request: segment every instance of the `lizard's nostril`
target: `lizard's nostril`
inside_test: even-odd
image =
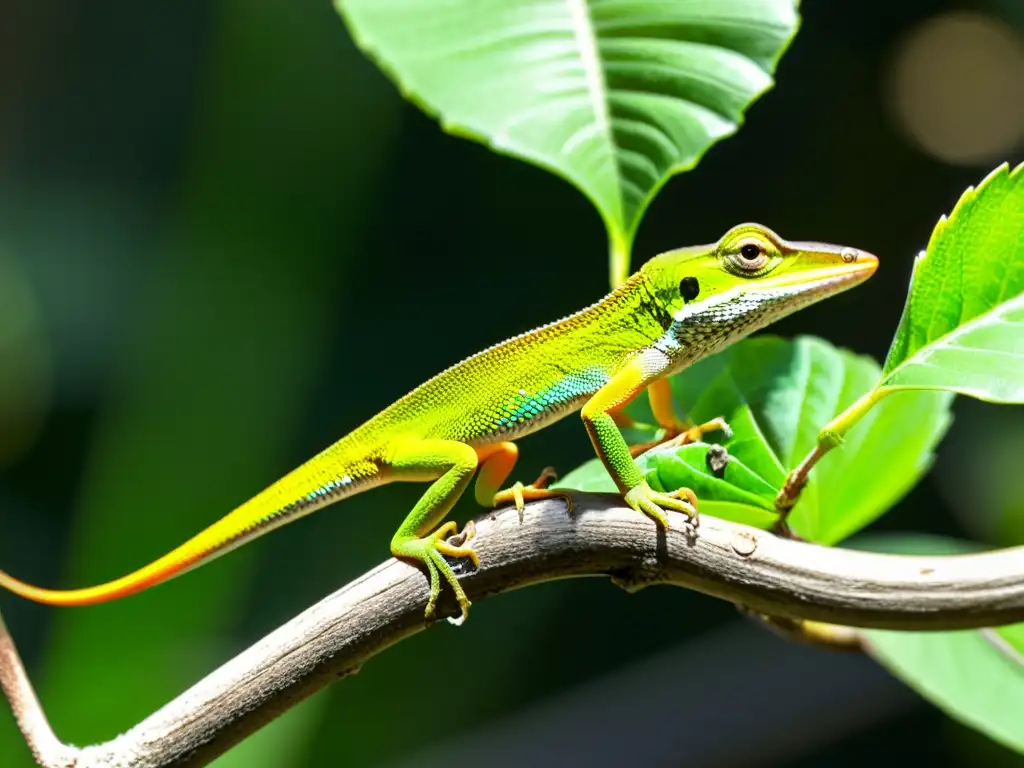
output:
[[[841,250],[840,254],[844,262],[848,263],[852,263],[856,262],[860,255],[860,253],[857,249],[845,247]]]

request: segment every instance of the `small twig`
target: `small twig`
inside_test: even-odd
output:
[[[0,686],[14,713],[17,723],[36,762],[46,768],[62,768],[74,766],[77,750],[61,743],[52,730],[29,680],[14,643],[3,620],[0,616]]]
[[[670,512],[670,530],[661,532],[648,518],[622,506],[617,497],[579,494],[571,517],[560,499],[528,504],[522,524],[514,507],[489,513],[476,523],[481,569],[464,574],[461,580],[471,600],[478,601],[489,595],[558,578],[604,574],[631,588],[664,583],[690,588],[772,616],[850,626],[929,630],[998,626],[1024,620],[1024,548],[955,556],[904,556],[831,548],[782,539],[766,532],[704,516],[695,543],[688,535],[683,516]],[[2,682],[20,725],[42,765],[83,767],[132,765],[138,768],[206,765],[230,747],[328,683],[353,672],[380,651],[422,629],[428,584],[420,569],[391,559],[295,617],[121,736],[105,743],[75,750],[56,741],[45,722],[10,643],[4,648]],[[447,590],[438,608],[442,615],[456,615],[457,609]]]
[[[830,451],[841,444],[845,433],[857,423],[869,410],[894,390],[876,388],[867,392],[834,418],[820,430],[815,447],[787,477],[783,487],[775,498],[775,509],[780,514],[773,530],[780,535],[792,537],[787,519],[808,481],[809,476],[815,465]]]
[[[795,505],[802,491],[807,483],[810,472],[822,457],[832,448],[819,443],[787,477],[782,489],[778,493],[775,500],[775,507],[779,514],[779,518],[775,526],[784,527],[789,513]]]
[[[818,442],[813,451],[807,455],[801,463],[786,477],[781,489],[775,497],[775,511],[779,513],[773,529],[777,535],[794,538],[787,520],[799,500],[811,471],[824,455],[833,450],[834,444]]]

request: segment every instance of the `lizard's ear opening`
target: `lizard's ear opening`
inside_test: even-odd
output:
[[[680,282],[679,289],[680,295],[685,303],[697,298],[700,292],[700,286],[698,278],[693,276],[685,276]]]

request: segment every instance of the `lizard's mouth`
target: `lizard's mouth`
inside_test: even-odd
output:
[[[878,267],[878,258],[872,254],[850,248],[844,248],[838,251],[816,251],[808,247],[795,264],[778,277],[766,279],[761,286],[766,291],[790,292],[794,294],[803,293],[816,297],[833,294],[857,285],[872,276]]]
[[[851,249],[800,243],[801,251],[787,269],[776,275],[736,286],[731,290],[705,300],[689,303],[674,314],[673,332],[678,340],[690,342],[697,337],[708,352],[745,336],[797,311],[855,286],[869,278],[877,270],[878,260],[873,254]]]
[[[714,337],[714,343],[720,345],[747,335],[803,308],[855,286],[870,277],[877,270],[878,259],[870,253],[858,252],[855,259],[848,254],[845,258],[840,252],[828,253],[809,253],[790,269],[776,277],[766,279],[753,289],[739,290],[698,308],[691,305],[686,317],[676,316],[676,320],[691,326],[702,326],[707,329],[706,338]]]

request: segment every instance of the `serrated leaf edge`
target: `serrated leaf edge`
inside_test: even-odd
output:
[[[910,324],[911,301],[914,291],[919,270],[935,245],[949,227],[953,225],[976,200],[981,192],[998,178],[1005,175],[1008,182],[1015,182],[1018,175],[1024,177],[1024,162],[1011,169],[1008,162],[1004,162],[989,172],[981,182],[967,187],[949,214],[941,215],[932,231],[925,249],[921,250],[914,259],[910,282],[902,314],[889,351],[882,366],[880,384],[920,352],[945,339],[970,323],[989,314],[987,312],[959,326],[951,332],[931,341],[890,369],[891,363],[904,336],[901,332]],[[990,312],[1008,302],[1003,302],[988,311]],[[942,389],[937,386],[930,389]]]

